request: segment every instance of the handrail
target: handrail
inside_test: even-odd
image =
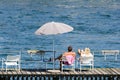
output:
[[[50,56],[54,55],[52,53],[54,52],[52,50],[42,50],[45,51],[44,58],[43,60],[42,58],[43,62],[42,60],[41,62],[41,54],[39,58],[38,55],[40,54],[33,56],[31,59],[30,54],[27,53],[27,50],[20,49],[22,50],[0,50],[0,61],[2,64],[2,58],[5,58],[7,54],[8,55],[12,55],[16,54],[14,55],[19,54],[21,55],[21,60],[20,61],[21,65],[21,69],[26,68],[30,68],[28,67],[33,68],[39,68],[40,70],[40,66],[43,64],[44,65],[44,62],[46,64],[47,62],[48,67],[49,65],[52,70],[51,66],[52,68],[53,66],[52,67],[53,63],[51,60],[51,62],[47,61],[47,58],[49,61]],[[95,54],[94,55],[94,65],[96,68],[99,67],[107,67],[105,66],[109,67],[119,67],[120,66],[119,62],[120,64],[120,57],[119,58],[118,56],[118,58],[116,62],[113,58],[113,60],[109,59],[108,60],[104,60],[104,55],[102,55],[102,50],[91,50],[91,53]],[[58,68],[59,64],[59,61],[58,63],[56,60],[55,65],[57,65]],[[65,51],[61,51],[57,50],[58,51],[54,51],[57,53],[57,52],[61,53],[59,52],[63,52]],[[51,53],[48,57],[47,54],[48,54]],[[104,66],[101,66],[101,64],[104,64]],[[46,66],[42,66],[42,68],[46,68],[44,67]],[[79,57],[79,55],[76,56]],[[2,67],[1,64],[0,67]],[[44,61],[45,58],[46,60]],[[118,54],[119,57],[120,56],[120,55],[119,56]],[[115,63],[115,66],[114,65]]]

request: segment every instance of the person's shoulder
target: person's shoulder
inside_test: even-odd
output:
[[[92,57],[93,57],[93,54],[91,53],[88,54]]]
[[[68,53],[68,52],[64,52],[63,55],[69,54]]]
[[[71,53],[74,55],[76,55],[76,53],[74,52]]]
[[[75,54],[77,53],[75,52],[71,52]]]

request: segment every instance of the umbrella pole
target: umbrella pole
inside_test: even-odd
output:
[[[54,53],[53,58],[54,58],[53,61],[53,71],[55,68],[55,56],[54,45],[54,38],[53,41],[53,55]]]

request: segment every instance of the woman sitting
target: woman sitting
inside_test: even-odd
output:
[[[82,50],[78,49],[78,54],[79,52],[80,56],[84,56],[89,57],[93,56],[89,48],[85,48],[85,50]]]

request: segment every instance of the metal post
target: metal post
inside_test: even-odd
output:
[[[54,53],[53,58],[53,71],[55,68],[55,55],[54,44],[54,38],[53,41],[53,55]]]

